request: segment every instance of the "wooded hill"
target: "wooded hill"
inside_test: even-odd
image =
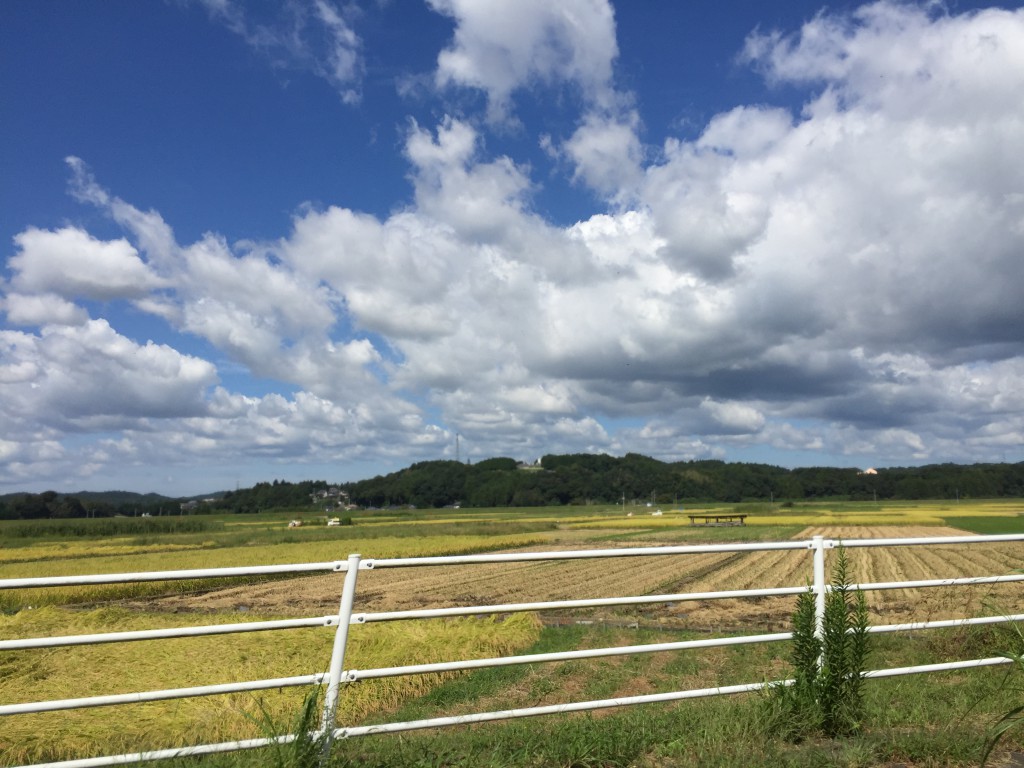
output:
[[[251,488],[234,491],[213,493],[198,497],[172,498],[155,494],[142,494],[120,491],[62,494],[52,491],[35,494],[25,493],[0,496],[0,519],[48,519],[125,516],[158,516],[201,513],[228,512],[246,513],[311,505],[313,492],[328,488],[326,481],[307,481],[296,483],[275,480],[259,483]]]
[[[828,498],[858,500],[1024,497],[1024,464],[931,465],[920,467],[878,469],[876,474],[864,473],[857,469],[820,467],[788,469],[771,465],[704,460],[668,463],[638,454],[628,454],[621,458],[604,455],[545,455],[538,466],[523,468],[510,458],[494,458],[470,466],[452,461],[423,461],[395,473],[343,485],[353,503],[366,506],[414,505],[418,507],[439,507],[454,504],[475,507],[556,505],[642,501],[660,505],[700,501],[732,502],[802,500]]]
[[[467,507],[531,506],[621,502],[666,505],[694,502],[797,501],[814,499],[889,500],[1024,497],[1024,462],[1013,464],[935,465],[878,469],[876,475],[849,468],[813,467],[790,469],[770,465],[706,460],[668,463],[638,454],[614,457],[605,454],[544,455],[539,464],[524,467],[511,458],[491,458],[472,465],[451,461],[425,461],[388,475],[337,485],[359,507],[415,506],[422,508],[442,507],[456,504]],[[182,499],[117,492],[113,494],[60,494],[50,491],[40,494],[11,494],[0,498],[0,519],[28,519],[151,514],[180,514]],[[331,487],[326,481],[289,482],[276,480],[217,495],[215,500],[188,507],[187,513],[253,512],[307,507],[324,503],[320,493]],[[343,499],[333,495],[328,503],[340,504]]]

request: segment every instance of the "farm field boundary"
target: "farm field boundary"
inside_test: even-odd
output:
[[[293,676],[179,688],[30,702],[0,703],[0,717],[282,688],[320,687],[325,690],[319,732],[334,739],[483,722],[728,695],[759,690],[772,683],[759,682],[521,708],[379,724],[339,726],[336,720],[340,694],[367,682],[403,677],[456,673],[472,669],[766,643],[784,642],[792,638],[789,631],[563,652],[398,665],[359,670],[345,668],[350,627],[380,623],[560,611],[599,607],[765,598],[800,594],[808,588],[802,585],[523,602],[364,612],[355,610],[360,575],[393,569],[504,566],[516,563],[542,564],[631,560],[641,567],[652,558],[734,557],[748,553],[804,553],[804,584],[811,583],[821,615],[828,586],[825,578],[827,553],[840,544],[849,550],[945,547],[968,548],[980,545],[1007,547],[1024,541],[1024,534],[981,536],[932,536],[838,540],[820,535],[793,541],[620,548],[373,559],[351,554],[347,560],[237,568],[188,569],[172,571],[1,579],[0,590],[41,589],[87,585],[330,572],[344,576],[337,613],[321,616],[93,634],[0,639],[0,652],[31,653],[51,648],[255,632],[286,631],[315,628],[329,629],[334,635],[327,669]],[[297,733],[279,737],[210,743],[41,764],[77,768],[249,749],[295,740]],[[1024,582],[1024,576],[1009,566],[1010,573],[901,580],[881,579],[854,585],[867,593]],[[998,614],[872,625],[871,633],[888,633],[1002,623],[1024,619],[1022,605]],[[869,671],[869,679],[1007,664],[1001,656]],[[1021,563],[1019,548],[1014,556]]]

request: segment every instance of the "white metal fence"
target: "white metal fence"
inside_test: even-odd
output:
[[[811,556],[809,585],[815,593],[820,626],[828,586],[824,553],[841,543],[845,548],[956,545],[983,546],[988,543],[1024,541],[1024,535],[835,540],[816,536],[809,540],[660,547],[649,547],[435,557],[364,559],[356,553],[341,561],[258,567],[204,569],[58,577],[0,579],[0,590],[172,580],[339,572],[344,574],[338,613],[307,618],[97,634],[0,640],[0,652],[30,652],[36,649],[315,627],[334,628],[334,645],[327,670],[299,676],[68,699],[0,704],[0,717],[300,686],[326,687],[319,734],[330,740],[454,725],[749,692],[772,684],[763,682],[525,708],[362,726],[338,726],[335,719],[340,687],[379,678],[556,661],[786,641],[792,638],[790,631],[661,643],[359,670],[344,668],[349,626],[376,622],[693,601],[796,595],[807,590],[808,585],[710,592],[613,597],[366,613],[353,611],[359,572],[380,569],[608,558],[658,557],[805,549]],[[271,737],[38,764],[71,768],[128,764],[149,760],[250,749],[294,741],[297,733]],[[999,575],[858,584],[853,587],[866,591],[1023,582],[1024,574],[1017,572]],[[1001,623],[1024,619],[1024,613],[871,626],[869,632],[883,633]],[[1005,657],[988,658],[868,671],[865,677],[875,678],[1004,664]]]

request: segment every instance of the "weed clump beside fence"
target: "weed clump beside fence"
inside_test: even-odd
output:
[[[863,677],[870,648],[868,629],[868,609],[862,590],[852,590],[846,551],[840,545],[831,576],[831,581],[824,597],[824,609],[819,627],[815,592],[810,588],[798,596],[793,619],[793,635],[791,659],[794,675],[791,685],[778,684],[768,688],[767,704],[770,722],[791,740],[797,741],[816,732],[831,737],[850,735],[861,730],[864,709],[863,694]]]

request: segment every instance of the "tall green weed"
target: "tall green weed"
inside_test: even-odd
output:
[[[816,600],[812,590],[799,594],[793,618],[793,636],[790,660],[793,671],[793,684],[771,686],[765,698],[769,726],[794,742],[816,733],[831,737],[852,735],[861,731],[864,711],[863,676],[870,648],[866,600],[860,590],[851,590],[852,583],[845,551],[840,545],[832,571],[830,588],[826,595],[821,631],[817,632]]]

